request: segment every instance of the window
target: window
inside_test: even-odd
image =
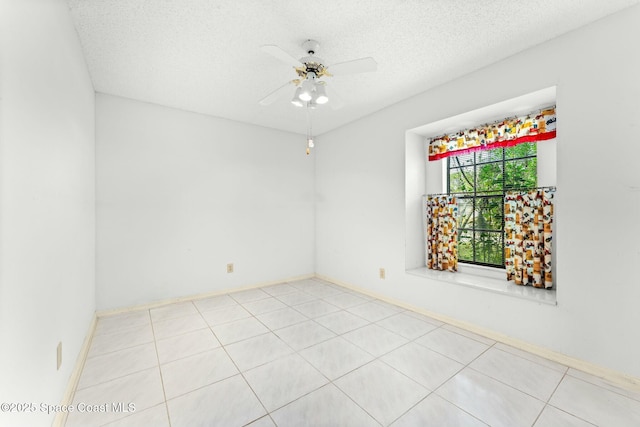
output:
[[[508,190],[533,188],[537,186],[537,143],[523,143],[515,146],[473,152],[447,158],[447,192],[458,196],[458,262],[504,268],[504,195]]]

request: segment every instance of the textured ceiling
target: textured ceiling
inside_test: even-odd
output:
[[[312,112],[314,134],[323,133],[442,83],[465,74],[634,4],[640,0],[330,0],[318,1],[296,0],[66,0],[79,35],[95,91],[298,133],[306,132],[305,110],[289,104],[294,88],[275,103],[267,107],[257,104],[260,99],[296,76],[292,67],[262,52],[260,45],[275,44],[297,58],[306,56],[300,44],[310,37],[321,43],[317,55],[329,65],[371,55],[378,63],[378,72],[331,77],[327,83],[328,94],[337,93],[344,105],[337,111],[325,104]]]

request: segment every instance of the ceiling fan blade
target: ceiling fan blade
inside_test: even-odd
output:
[[[301,64],[301,62],[279,47],[275,45],[263,45],[260,49],[264,52],[271,55],[276,58],[294,67],[299,67]]]
[[[329,73],[332,75],[342,75],[366,72],[372,72],[377,70],[377,62],[371,57],[365,57],[367,58],[362,58],[344,62],[332,65],[328,67]]]
[[[285,94],[288,91],[284,90],[290,85],[295,83],[295,81],[289,81],[272,92],[270,93],[259,101],[259,105],[267,106],[272,104]]]

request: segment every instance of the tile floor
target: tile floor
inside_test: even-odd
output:
[[[95,411],[71,412],[66,427],[83,426],[190,426],[433,426],[640,427],[640,393],[617,387],[592,376],[356,292],[315,279],[310,279],[100,318],[74,398],[74,404],[94,405]],[[112,403],[134,404],[134,412],[115,411]]]

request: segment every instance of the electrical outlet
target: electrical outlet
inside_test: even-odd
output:
[[[234,271],[234,264],[232,263],[228,263],[227,266],[227,273],[233,273]]]
[[[57,348],[57,370],[59,370],[61,366],[62,362],[62,342],[59,342]]]
[[[386,273],[384,268],[380,268],[379,271],[379,275],[380,279],[385,279],[386,277]]]

